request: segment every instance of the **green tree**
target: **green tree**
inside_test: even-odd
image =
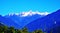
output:
[[[22,30],[17,30],[17,33],[22,33]]]
[[[15,33],[15,31],[14,27],[10,27],[9,30],[10,28],[9,33]]]
[[[27,29],[28,28],[23,28],[22,31],[22,33],[29,33]]]
[[[0,33],[3,31],[3,26],[0,26]]]
[[[8,29],[8,27],[7,26],[3,26],[3,29],[4,33],[7,33]]]
[[[5,32],[0,32],[3,33]]]
[[[41,30],[35,30],[35,31],[31,33],[43,33],[43,31]]]

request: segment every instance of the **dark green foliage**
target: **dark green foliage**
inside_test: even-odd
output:
[[[23,28],[22,31],[24,33],[28,33],[28,32],[27,28]]]
[[[43,33],[43,31],[41,30],[36,30],[31,33]]]
[[[22,33],[22,31],[21,30],[17,30],[16,33]]]
[[[41,30],[36,30],[32,32],[28,32],[27,28],[23,28],[22,30],[16,29],[13,28],[15,27],[10,27],[4,26],[0,26],[0,33],[43,33],[43,31]]]

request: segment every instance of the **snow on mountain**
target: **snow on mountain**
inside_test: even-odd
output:
[[[24,12],[16,13],[10,13],[9,16],[13,16],[15,14],[15,15],[19,15],[21,17],[31,16],[36,14],[45,16],[49,14],[48,12],[37,12],[39,11],[34,12],[31,10],[28,12]]]
[[[46,12],[41,12],[43,13],[39,12],[34,12],[30,11],[28,12],[24,12],[20,13],[22,14],[22,17],[29,16],[36,15],[34,14],[43,15],[48,15],[50,13]]]

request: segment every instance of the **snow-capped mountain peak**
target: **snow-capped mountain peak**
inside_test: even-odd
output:
[[[24,17],[27,16],[31,16],[36,14],[41,15],[48,15],[50,13],[46,12],[34,12],[31,11],[27,12],[23,12],[20,14]]]
[[[10,13],[9,16],[17,15],[22,17],[31,16],[36,14],[41,15],[45,15],[43,16],[50,14],[47,12],[41,12],[35,11],[37,12],[30,11],[29,12],[25,12],[15,13]]]

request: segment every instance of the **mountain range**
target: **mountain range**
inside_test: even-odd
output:
[[[48,13],[39,13],[37,12],[37,13],[36,12],[29,12],[28,13],[27,12],[25,13],[24,12],[19,14],[8,14],[8,15],[2,16],[0,15],[0,23],[4,24],[5,25],[9,27],[11,27],[11,26],[15,27],[16,29],[21,29],[25,27],[27,27],[27,28],[29,31],[39,30],[39,29],[42,29],[44,31],[50,32],[51,30],[53,30],[53,33],[55,31],[55,33],[56,33],[56,30],[59,32],[60,28],[59,27],[60,27],[60,9],[55,12],[53,12],[54,13],[48,14]],[[57,30],[57,28],[59,28],[59,30]],[[56,29],[55,28],[56,28]],[[54,29],[55,29],[55,30]]]
[[[0,15],[0,19],[1,23],[8,26],[8,27],[12,26],[18,29],[22,29],[22,28],[26,26],[24,25],[26,25],[33,21],[34,20],[39,19],[37,18],[41,18],[47,15],[42,14],[42,15],[35,12],[24,12],[26,13],[14,14],[10,14],[3,16]],[[28,13],[27,15],[25,14]],[[25,17],[25,15],[26,15],[26,16]]]

